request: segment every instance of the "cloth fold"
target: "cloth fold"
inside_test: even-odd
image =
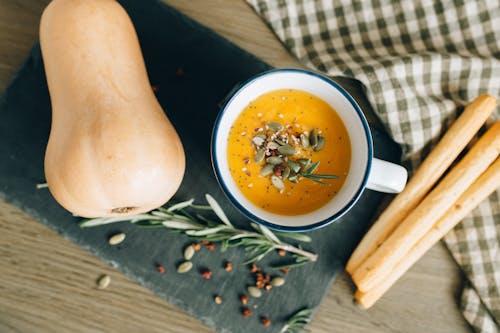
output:
[[[357,79],[364,85],[368,99],[388,132],[403,148],[403,161],[410,170],[415,169],[466,105],[483,92],[500,98],[500,2],[484,0],[474,1],[431,1],[343,0],[339,1],[319,0],[246,0],[268,24],[290,52],[308,67],[331,76],[347,76]],[[500,321],[500,254],[499,250],[500,228],[500,190],[497,190],[443,239],[470,283],[463,293],[461,308],[465,317],[476,332],[498,332]],[[493,119],[500,119],[500,111],[497,107],[493,115]]]

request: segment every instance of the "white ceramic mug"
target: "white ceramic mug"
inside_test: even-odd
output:
[[[221,187],[228,198],[241,212],[254,221],[276,230],[287,231],[309,231],[326,225],[338,219],[352,208],[361,195],[365,188],[388,193],[397,193],[403,190],[407,180],[407,170],[399,165],[374,158],[372,138],[368,124],[360,108],[351,96],[340,85],[328,78],[313,72],[296,69],[278,69],[266,72],[252,78],[233,91],[228,97],[221,110],[213,129],[211,148],[212,161],[215,173]],[[349,135],[351,146],[351,164],[346,180],[337,195],[323,206],[316,210],[306,214],[290,216],[277,214],[266,211],[249,201],[238,188],[229,171],[227,152],[227,146],[230,129],[237,117],[249,103],[264,93],[280,89],[294,89],[306,91],[318,97],[327,103],[336,111],[343,121]]]

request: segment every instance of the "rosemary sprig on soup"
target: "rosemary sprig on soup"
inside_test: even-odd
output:
[[[248,104],[235,121],[230,130],[228,141],[228,161],[231,174],[237,185],[246,198],[263,209],[277,214],[292,215],[304,214],[319,208],[332,199],[340,190],[348,173],[351,159],[351,145],[345,126],[335,110],[323,100],[305,91],[290,89],[283,89],[265,93]]]

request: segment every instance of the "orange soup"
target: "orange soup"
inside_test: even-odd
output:
[[[228,162],[231,175],[246,198],[261,208],[270,212],[285,215],[298,215],[308,213],[324,205],[336,195],[342,186],[349,170],[351,155],[351,146],[346,128],[338,114],[327,103],[315,96],[304,91],[285,89],[266,93],[253,100],[241,113],[231,127],[228,140]]]

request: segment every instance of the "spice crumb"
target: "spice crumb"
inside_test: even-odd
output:
[[[211,271],[207,269],[208,270],[204,270],[201,272],[201,276],[205,279],[207,279],[207,280],[211,278],[212,273]]]
[[[228,272],[232,271],[232,269],[233,267],[231,262],[227,261],[225,265],[225,270]]]
[[[250,270],[253,274],[254,273],[260,270],[260,268],[254,263],[252,263]]]
[[[246,305],[248,301],[248,296],[244,295],[241,295],[240,298],[241,303],[244,305]]]
[[[163,267],[161,264],[157,264],[156,267],[157,271],[160,273],[164,273],[165,271],[164,265]]]
[[[278,255],[281,256],[285,256],[286,255],[286,251],[283,249],[279,249],[278,251]]]
[[[192,245],[195,251],[199,251],[201,249],[201,245],[198,243],[193,243]]]
[[[252,314],[252,310],[247,308],[246,308],[242,310],[242,315],[245,317],[247,317],[251,315]]]
[[[261,322],[265,327],[269,327],[271,323],[269,319],[270,318],[265,317],[261,317]]]
[[[214,302],[217,304],[221,304],[222,302],[222,297],[218,295],[214,297]]]
[[[249,187],[247,188],[252,188],[253,187],[253,183],[249,183],[247,186]]]
[[[289,268],[287,267],[283,267],[285,268],[281,268],[280,271],[284,274],[288,274],[289,270]]]

